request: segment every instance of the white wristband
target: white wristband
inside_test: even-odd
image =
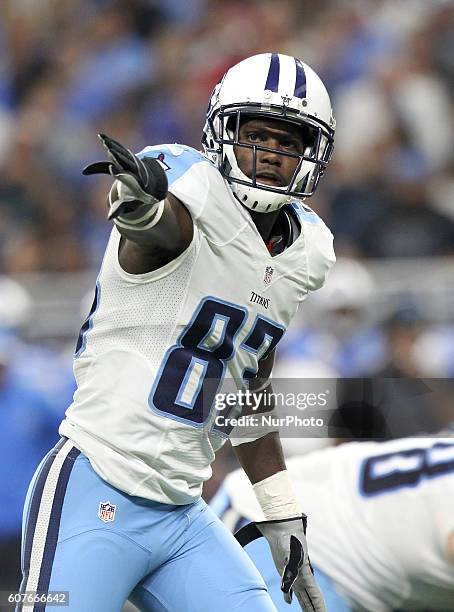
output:
[[[283,470],[253,485],[255,494],[266,520],[281,520],[301,515],[302,511],[296,498],[292,484],[287,470]]]
[[[166,202],[162,199],[160,202],[156,202],[149,211],[137,220],[131,220],[121,215],[114,219],[114,223],[119,227],[126,229],[140,231],[145,231],[150,229],[158,223],[162,216]]]

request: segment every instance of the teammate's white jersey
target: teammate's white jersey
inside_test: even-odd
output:
[[[118,259],[120,235],[114,226],[97,281],[95,300],[89,317],[81,330],[74,368],[78,388],[60,429],[61,434],[70,438],[89,458],[94,468],[102,478],[127,493],[166,503],[182,504],[192,502],[201,495],[202,483],[210,477],[214,453],[226,440],[212,429],[213,411],[208,410],[220,379],[227,377],[238,379],[257,372],[258,360],[278,342],[307,293],[323,285],[326,271],[334,261],[331,233],[315,213],[301,203],[289,204],[301,227],[300,237],[279,256],[271,257],[248,212],[235,200],[229,187],[215,167],[198,152],[186,146],[165,145],[145,148],[142,154],[159,158],[166,168],[170,191],[186,205],[194,221],[194,235],[190,246],[176,260],[153,272],[133,275],[121,269]]]
[[[408,438],[384,443],[350,443],[288,460],[287,465],[301,506],[309,517],[308,541],[312,563],[333,579],[338,589],[355,608],[376,612],[385,612],[399,608],[413,611],[424,609],[454,611],[454,560],[448,555],[448,536],[454,529],[454,440],[450,438]],[[216,511],[233,531],[241,524],[241,516],[251,520],[264,520],[252,489],[243,472],[238,470],[228,476],[216,501]]]

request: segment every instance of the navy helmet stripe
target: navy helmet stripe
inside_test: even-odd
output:
[[[273,53],[271,57],[270,65],[266,83],[265,86],[265,90],[269,90],[273,92],[277,92],[279,84],[280,64],[279,56],[277,53]]]
[[[294,96],[300,98],[306,98],[306,77],[304,67],[302,63],[299,59],[295,58],[296,70],[296,76],[295,85]]]
[[[63,505],[67,487],[74,464],[81,451],[75,447],[73,447],[62,464],[54,496],[45,545],[42,560],[37,592],[48,592],[51,575],[57,544]],[[44,612],[45,608],[45,603],[40,603],[34,606],[34,612]]]
[[[43,492],[46,480],[56,456],[67,440],[63,438],[50,453],[42,466],[39,474],[35,483],[33,492],[31,498],[30,507],[26,523],[24,537],[23,566],[24,576],[26,576],[30,567],[31,553],[37,520]]]

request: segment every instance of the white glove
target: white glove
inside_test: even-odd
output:
[[[322,593],[315,580],[309,557],[306,536],[307,517],[303,513],[302,516],[288,519],[265,521],[250,523],[238,531],[235,535],[239,543],[243,546],[259,537],[264,536],[269,544],[274,562],[279,573],[282,578],[281,587],[286,602],[291,604],[293,591],[294,592],[304,612],[327,612]]]

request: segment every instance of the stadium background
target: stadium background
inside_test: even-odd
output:
[[[327,287],[307,300],[285,341],[277,366],[278,376],[364,377],[377,375],[436,378],[454,375],[454,137],[454,7],[452,2],[409,0],[360,1],[226,0],[2,0],[0,12],[0,589],[17,588],[21,509],[29,479],[43,454],[57,438],[56,430],[73,392],[71,358],[78,331],[91,303],[91,292],[111,226],[105,219],[106,180],[82,178],[81,167],[102,156],[96,132],[106,132],[137,151],[147,144],[182,142],[198,148],[209,91],[229,66],[250,54],[272,50],[300,57],[319,73],[330,91],[338,124],[334,160],[316,196],[308,202],[333,230],[339,262]],[[453,416],[449,400],[440,411],[425,407],[414,423],[414,430],[432,430]],[[205,489],[209,498],[224,472],[235,465],[228,448],[216,461],[215,476]]]

